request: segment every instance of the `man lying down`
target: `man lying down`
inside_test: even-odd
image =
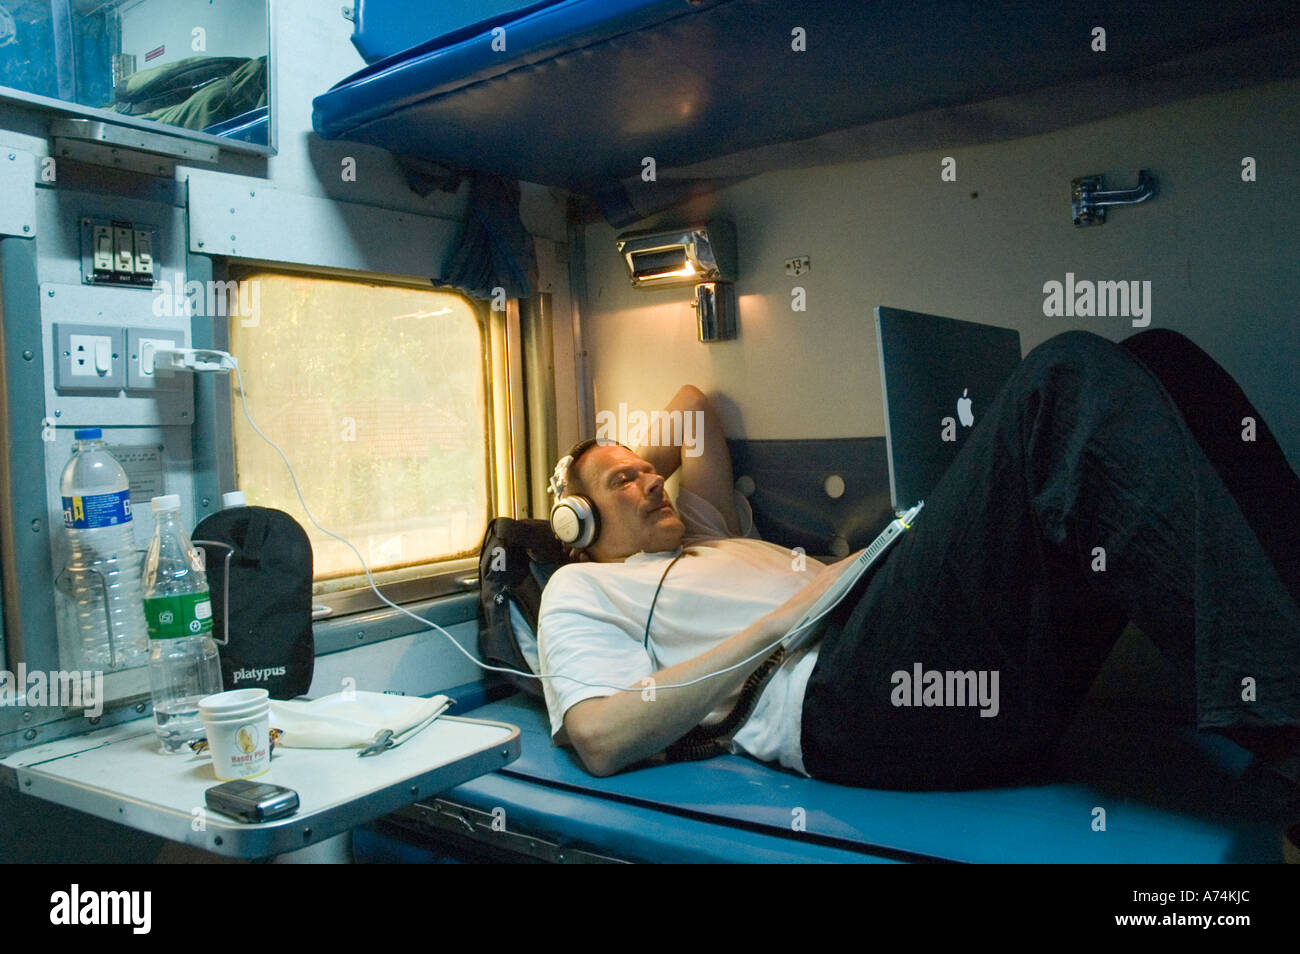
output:
[[[1180,674],[1199,729],[1220,733],[1253,751],[1273,785],[1280,775],[1294,782],[1300,735],[1300,483],[1261,417],[1225,371],[1183,336],[1150,330],[1118,344],[1076,330],[1055,337],[1029,353],[983,418],[910,529],[825,619],[818,638],[785,656],[771,652],[840,571],[758,538],[746,500],[735,492],[725,436],[703,393],[682,387],[668,410],[703,413],[702,454],[684,456],[680,446],[628,447],[587,440],[557,467],[558,491],[593,510],[592,539],[576,541],[580,560],[558,569],[544,591],[539,616],[539,656],[553,738],[573,747],[590,773],[607,776],[644,760],[709,750],[678,742],[719,733],[722,746],[822,780],[876,788],[955,788],[1013,783],[1038,777],[1121,631],[1130,620],[1149,636]],[[984,692],[952,696],[953,680],[924,678],[927,690],[903,684],[930,671],[971,674]],[[665,494],[664,480],[681,469],[677,502]]]

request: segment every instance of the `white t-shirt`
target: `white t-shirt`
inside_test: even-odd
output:
[[[543,591],[538,626],[539,660],[542,674],[562,674],[589,683],[632,688],[655,672],[696,657],[783,604],[824,566],[819,562],[758,538],[747,499],[735,495],[743,537],[730,537],[720,511],[706,500],[682,488],[674,504],[686,527],[682,557],[668,572],[654,610],[648,649],[643,646],[647,617],[661,578],[678,551],[634,554],[621,563],[572,563],[558,569]],[[776,761],[805,775],[800,742],[802,706],[806,685],[817,659],[815,642],[790,654],[766,684],[751,715],[732,739],[732,749],[766,761]],[[561,678],[542,680],[554,741],[564,744],[563,713],[584,699],[609,696],[617,690]],[[739,688],[703,721],[710,725],[726,717],[740,692]]]

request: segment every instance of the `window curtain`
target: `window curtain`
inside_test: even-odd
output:
[[[460,238],[443,265],[439,284],[453,287],[472,297],[485,300],[494,298],[494,288],[503,287],[508,298],[528,298],[533,294],[537,283],[533,239],[519,217],[520,197],[518,183],[490,173],[475,172],[469,174],[471,184],[465,226]]]
[[[508,298],[530,298],[537,285],[536,262],[532,237],[519,218],[520,192],[517,182],[489,173],[455,170],[432,161],[412,156],[397,156],[411,190],[423,197],[437,190],[455,193],[466,178],[471,181],[465,225],[458,240],[444,262],[434,284],[454,288],[471,297],[484,300],[493,299],[493,288],[503,287]]]

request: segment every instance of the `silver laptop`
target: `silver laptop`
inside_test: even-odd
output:
[[[891,500],[898,513],[925,499],[938,483],[1021,360],[1020,339],[1016,330],[880,306],[875,309],[883,391]]]
[[[1021,360],[1019,333],[1013,330],[880,306],[875,309],[884,393],[887,449],[892,501],[897,517],[837,578],[781,642],[789,652],[820,632],[819,621],[844,597],[921,512],[926,497],[946,472],[982,413],[987,409]]]

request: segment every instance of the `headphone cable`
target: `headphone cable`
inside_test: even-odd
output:
[[[681,552],[669,562],[662,575],[659,582],[651,604],[645,628],[643,639],[643,646],[648,652],[648,640],[650,628],[658,598],[663,588],[664,582],[668,573],[676,562],[682,558],[686,552],[684,547]]]

